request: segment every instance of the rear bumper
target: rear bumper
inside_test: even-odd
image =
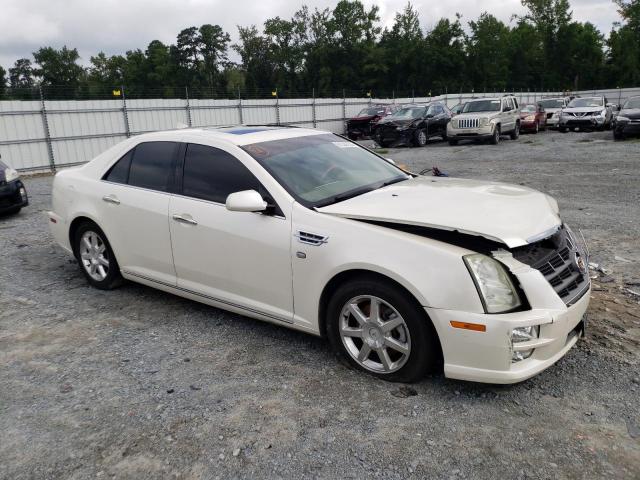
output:
[[[52,211],[48,211],[50,231],[56,242],[67,252],[73,254],[69,236],[69,227],[64,219],[59,215]]]
[[[590,289],[575,304],[562,310],[540,309],[495,315],[426,308],[427,313],[433,322],[440,338],[444,356],[444,372],[446,377],[463,380],[487,383],[507,384],[520,382],[538,374],[558,361],[575,345],[584,326],[584,316],[589,303]],[[540,335],[538,339],[526,343],[512,344],[510,337],[513,328],[540,324]],[[458,329],[451,326],[451,320],[469,323],[480,323],[487,326],[485,332]],[[511,359],[514,350],[533,349],[533,353],[529,358],[513,363]]]
[[[28,196],[25,188],[20,179],[19,179],[0,185],[0,213],[11,211],[17,208],[21,208],[28,205]]]

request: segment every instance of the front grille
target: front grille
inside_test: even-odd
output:
[[[475,118],[472,118],[468,119],[458,119],[457,122],[458,128],[478,128],[479,126],[479,119]]]
[[[583,249],[577,245],[568,228],[563,225],[557,233],[546,239],[514,250],[513,254],[516,259],[540,271],[562,300],[568,305],[575,303],[588,289],[590,282],[587,269],[588,259]]]

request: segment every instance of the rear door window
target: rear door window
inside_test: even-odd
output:
[[[136,146],[129,171],[128,184],[133,186],[160,191],[168,191],[178,147],[178,143],[172,142],[145,142]]]
[[[193,144],[189,144],[185,155],[183,175],[182,194],[191,197],[221,203],[225,203],[228,195],[235,192],[247,190],[253,190],[260,191],[260,184],[256,177],[234,156],[223,150],[208,146]]]
[[[104,179],[110,182],[117,183],[126,184],[128,181],[130,165],[134,150],[133,149],[128,152],[115,163],[107,173],[104,177]]]

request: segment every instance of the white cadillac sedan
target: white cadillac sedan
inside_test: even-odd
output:
[[[179,130],[140,135],[122,142],[81,167],[62,171],[55,176],[50,226],[56,241],[76,258],[89,283],[99,289],[113,289],[127,279],[211,305],[328,338],[339,357],[352,366],[390,381],[417,381],[430,370],[443,368],[446,377],[490,383],[513,383],[531,377],[562,358],[584,332],[590,287],[585,251],[559,216],[557,203],[548,196],[525,187],[490,182],[412,175],[363,147],[328,132],[301,128],[241,126]]]

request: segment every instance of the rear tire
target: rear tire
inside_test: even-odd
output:
[[[362,276],[348,282],[340,287],[329,301],[326,320],[327,336],[334,351],[340,360],[348,366],[371,374],[382,379],[394,382],[414,382],[423,378],[425,374],[438,368],[442,357],[439,341],[435,329],[422,308],[412,296],[395,284],[374,277]]]
[[[104,232],[94,222],[84,222],[77,229],[74,234],[73,246],[75,255],[81,270],[90,285],[101,290],[110,290],[121,286],[124,280],[121,274],[116,258]]]
[[[510,134],[510,139],[512,140],[516,140],[519,138],[520,130],[520,124],[516,122],[516,124],[513,131]]]

